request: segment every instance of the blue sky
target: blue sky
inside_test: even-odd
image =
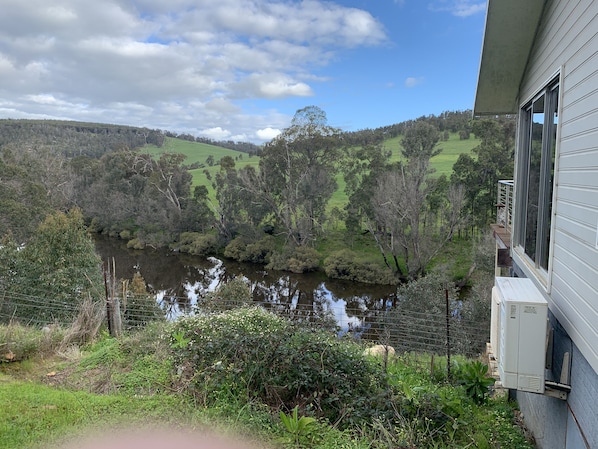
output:
[[[330,125],[349,131],[384,126],[430,114],[472,108],[484,26],[486,1],[480,0],[348,0],[329,1],[309,0],[104,0],[100,2],[89,0],[3,0],[0,18],[0,118],[52,118],[143,126],[210,137],[217,140],[267,141],[287,126],[296,110],[312,104],[325,110]]]

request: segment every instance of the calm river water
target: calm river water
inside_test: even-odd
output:
[[[376,314],[393,306],[396,300],[396,287],[371,285],[329,279],[321,273],[296,274],[279,271],[267,271],[263,266],[188,255],[165,250],[130,250],[124,241],[101,237],[96,238],[96,248],[104,261],[115,262],[116,274],[119,279],[131,279],[138,270],[152,292],[171,318],[190,311],[199,298],[235,277],[241,276],[249,283],[255,301],[286,315],[306,318],[327,315],[335,320],[342,333],[350,331],[355,334],[368,333],[369,323]]]

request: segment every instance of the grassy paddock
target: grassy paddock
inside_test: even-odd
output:
[[[232,150],[208,144],[167,137],[163,146],[159,148],[152,145],[145,146],[143,151],[155,156],[168,152],[180,153],[186,155],[185,164],[202,163],[205,167],[189,170],[193,177],[193,186],[205,185],[210,193],[210,197],[214,199],[214,191],[204,171],[207,170],[213,178],[220,169],[219,164],[209,167],[206,163],[206,159],[211,155],[217,163],[223,156],[230,156],[235,160],[237,168],[249,165],[253,166],[257,169],[260,158],[256,156],[249,157],[247,153]],[[467,153],[480,143],[479,139],[472,138],[465,140],[460,140],[458,134],[450,134],[449,140],[445,142],[440,142],[439,147],[443,149],[441,154],[432,159],[432,167],[436,170],[435,176],[443,174],[449,177],[452,172],[452,167],[461,153]],[[345,185],[342,175],[337,175],[338,188],[331,199],[329,205],[329,209],[336,207],[342,209],[346,204],[348,199],[344,191]],[[402,137],[388,139],[383,143],[384,147],[392,152],[391,162],[401,160],[401,152],[402,148],[400,144]]]

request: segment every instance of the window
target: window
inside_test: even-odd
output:
[[[551,223],[553,183],[556,148],[556,132],[558,121],[558,102],[559,86],[557,82],[553,82],[522,108],[520,125],[518,161],[518,179],[519,187],[517,197],[517,212],[519,216],[516,234],[516,244],[521,247],[537,268],[548,269],[549,249]]]

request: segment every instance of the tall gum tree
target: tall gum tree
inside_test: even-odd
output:
[[[372,200],[372,216],[370,216],[370,230],[386,260],[386,252],[392,255],[398,275],[405,280],[419,277],[425,274],[427,266],[451,238],[463,218],[461,212],[463,205],[463,190],[459,187],[449,186],[430,177],[434,172],[430,165],[430,159],[442,152],[437,146],[440,137],[438,131],[434,126],[424,122],[416,122],[408,128],[402,141],[404,160],[396,164],[390,165],[382,172],[377,174],[377,182],[373,190]],[[400,257],[407,269],[405,273],[398,262]]]
[[[266,145],[263,150],[258,171],[247,170],[242,172],[243,186],[255,196],[256,200],[266,204],[274,220],[291,243],[298,246],[306,246],[313,242],[324,224],[326,206],[337,187],[335,177],[340,167],[341,149],[340,130],[328,125],[325,112],[316,106],[309,106],[296,112],[290,127]]]

